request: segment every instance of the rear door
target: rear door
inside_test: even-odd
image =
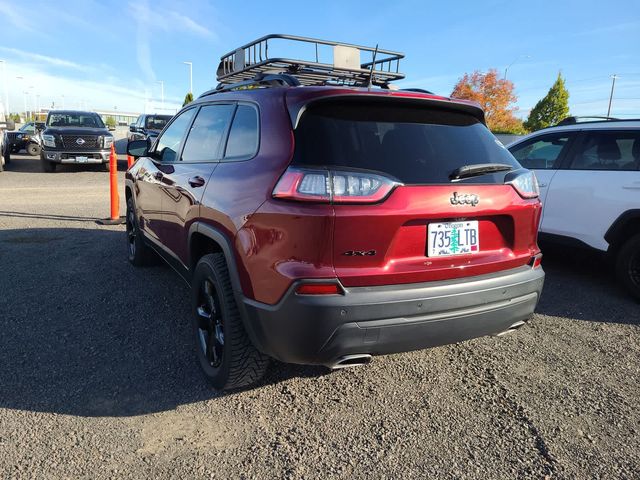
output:
[[[232,103],[205,104],[199,109],[195,118],[189,128],[180,154],[164,174],[163,197],[163,223],[165,227],[162,239],[163,243],[183,265],[188,265],[188,233],[190,225],[199,217],[199,206],[206,185],[223,155],[224,141],[236,106]]]
[[[540,210],[539,199],[525,200],[505,181],[506,171],[455,179],[455,171],[464,165],[501,164],[507,169],[517,170],[521,168],[513,157],[479,120],[468,113],[415,105],[363,102],[325,102],[307,107],[295,132],[296,147],[292,165],[306,168],[329,169],[331,182],[344,198],[359,190],[372,188],[379,174],[399,184],[384,201],[372,204],[344,203],[334,200],[335,221],[333,247],[336,274],[345,286],[365,286],[420,282],[483,274],[527,264],[536,250],[536,231]]]
[[[543,204],[543,211],[542,224],[544,221],[544,207],[547,195],[554,176],[557,170],[569,151],[571,143],[579,133],[576,131],[574,132],[558,132],[539,135],[517,144],[518,145],[508,147],[510,151],[522,166],[534,171],[538,179],[540,190],[540,198]]]
[[[547,233],[574,238],[594,248],[606,251],[608,244],[604,239],[605,233],[623,211],[639,207],[640,203],[640,173],[638,167],[640,160],[640,132],[632,130],[609,130],[597,131],[583,130],[576,146],[562,168],[554,176],[546,201],[543,231]]]

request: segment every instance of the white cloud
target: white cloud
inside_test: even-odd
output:
[[[53,104],[57,107],[112,110],[115,106],[119,111],[136,112],[143,112],[148,102],[154,100],[148,96],[145,90],[146,85],[142,80],[128,78],[126,81],[114,76],[102,77],[97,80],[85,78],[79,78],[61,74],[50,74],[43,70],[40,66],[27,63],[10,62],[6,64],[9,98],[9,107],[12,112],[23,111],[25,103],[27,110],[31,110],[35,107],[48,108]],[[181,99],[169,97],[165,98],[165,107],[176,110],[180,105]],[[19,76],[24,79],[15,78]]]
[[[90,68],[61,58],[54,57],[33,53],[18,49],[6,47],[0,47],[0,51],[6,52],[38,63],[44,63],[53,66],[73,69],[83,71],[91,70]]]

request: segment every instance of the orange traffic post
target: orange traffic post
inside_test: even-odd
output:
[[[118,172],[117,157],[114,146],[112,143],[109,161],[110,194],[110,218],[101,220],[97,222],[104,225],[112,225],[124,223],[124,218],[119,216],[119,211],[120,209],[119,204],[118,181]]]
[[[129,155],[127,155],[127,169],[130,169],[133,164],[134,164],[135,160],[133,156]]]

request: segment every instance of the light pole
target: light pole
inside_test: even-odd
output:
[[[183,63],[189,66],[189,75],[190,81],[189,86],[190,84],[189,93],[193,93],[192,74],[192,62],[188,61],[183,62]]]
[[[161,89],[161,108],[164,112],[164,83],[161,79],[157,82],[160,83]]]
[[[531,58],[530,55],[521,55],[519,56],[505,68],[504,77],[505,81],[507,78],[507,73],[509,69],[510,68],[520,60],[522,59],[526,59]]]
[[[24,91],[24,77],[20,76],[17,76],[16,79],[20,80],[23,86],[23,104],[25,120],[26,122],[27,116],[27,108],[26,95],[27,93],[25,89]]]
[[[619,77],[615,74],[614,73],[611,77],[612,79],[612,83],[608,108],[607,115],[605,116],[609,117],[610,115],[615,85],[616,79]]]
[[[2,63],[3,71],[3,80],[4,94],[5,100],[4,104],[7,117],[10,113],[9,103],[8,92],[8,88],[6,72],[6,61],[4,60],[0,60],[0,63]]]

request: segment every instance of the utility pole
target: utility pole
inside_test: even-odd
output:
[[[614,74],[610,77],[612,78],[612,83],[608,108],[607,115],[605,116],[609,117],[611,111],[612,101],[614,93],[615,84],[617,76],[618,75]]]
[[[192,72],[192,62],[188,61],[184,61],[183,63],[189,66],[189,73],[190,81],[189,86],[190,84],[189,93],[193,93]]]

